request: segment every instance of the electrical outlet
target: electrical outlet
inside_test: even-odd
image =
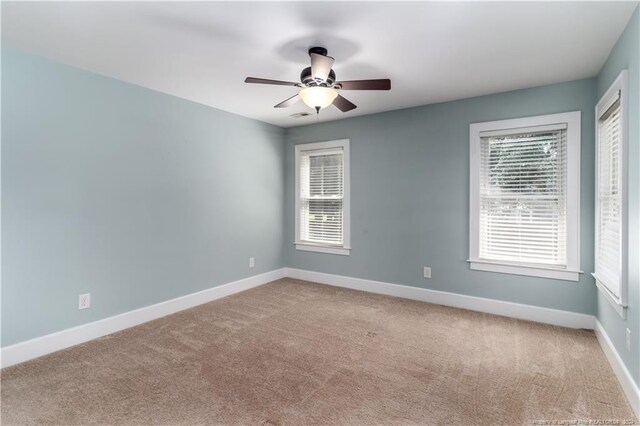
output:
[[[426,278],[431,278],[431,267],[423,267],[423,277]]]
[[[629,351],[631,351],[631,330],[628,328],[626,328],[626,349]]]
[[[79,299],[78,308],[80,310],[90,308],[90,295],[88,292],[87,294],[83,294],[79,295]]]
[[[249,267],[252,268],[255,266],[255,261],[254,257],[250,257],[249,260]]]

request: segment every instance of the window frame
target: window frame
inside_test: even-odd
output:
[[[573,281],[578,281],[581,273],[580,268],[580,155],[581,133],[581,111],[576,111],[543,115],[470,124],[469,132],[470,150],[470,192],[469,225],[469,257],[468,261],[472,270],[485,271]],[[554,125],[566,122],[567,128],[566,140],[567,164],[566,188],[567,218],[567,251],[566,255],[567,263],[566,268],[560,268],[549,265],[520,262],[508,262],[483,259],[479,258],[480,244],[480,183],[481,157],[480,153],[481,133],[506,130],[514,130]]]
[[[594,277],[596,286],[623,319],[625,317],[628,304],[628,174],[628,71],[623,69],[597,103],[595,109],[595,152],[596,156],[595,165],[595,204],[594,209],[595,213],[594,232],[595,237],[594,252],[594,271],[591,275]],[[598,279],[596,268],[599,240],[599,216],[600,212],[599,199],[599,171],[600,167],[599,148],[600,140],[599,123],[600,117],[606,113],[616,92],[619,92],[620,102],[620,128],[619,155],[621,156],[620,167],[620,214],[621,230],[619,274],[620,278],[620,294],[618,298],[603,282]]]
[[[295,239],[294,244],[297,250],[316,252],[340,255],[349,255],[351,250],[350,239],[350,164],[349,139],[336,140],[320,142],[299,144],[295,145]],[[317,243],[300,240],[300,210],[301,206],[300,187],[300,157],[302,153],[308,151],[329,150],[337,148],[341,148],[343,152],[343,201],[342,205],[343,211],[343,222],[342,226],[343,234],[343,241],[342,245],[337,245]]]

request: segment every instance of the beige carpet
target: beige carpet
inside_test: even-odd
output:
[[[418,302],[285,279],[1,371],[2,424],[149,424],[241,424],[264,425],[291,424],[483,424],[534,425],[536,421],[577,419],[622,420],[637,422],[592,332],[555,327]]]

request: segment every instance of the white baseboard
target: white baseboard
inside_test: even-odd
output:
[[[555,325],[572,328],[594,329],[594,317],[590,315],[529,305],[453,293],[363,279],[290,268],[285,268],[285,275],[288,277],[330,285],[426,302],[493,314]]]
[[[29,340],[2,348],[0,355],[0,364],[2,368],[16,364],[85,342],[183,310],[259,286],[284,277],[286,269],[283,268],[253,276],[198,292],[190,294],[107,318]]]
[[[626,367],[601,323],[596,318],[595,325],[595,332],[599,343],[602,348],[604,353],[610,364],[632,408],[635,413],[636,417],[640,418],[640,389],[633,379],[630,373]]]

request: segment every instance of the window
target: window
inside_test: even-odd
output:
[[[335,254],[348,255],[350,250],[349,237],[349,140],[339,140],[337,141],[323,142],[299,145],[295,146],[296,162],[296,239],[295,243],[297,249]]]
[[[624,316],[623,308],[626,304],[626,248],[626,135],[624,125],[626,101],[624,93],[626,89],[626,71],[623,71],[596,106],[596,215],[595,232],[596,236],[594,277],[597,285],[614,305],[619,313]]]
[[[470,269],[577,281],[579,277],[579,173],[580,147],[580,112],[565,113],[491,122],[470,124],[471,169],[470,178]]]

